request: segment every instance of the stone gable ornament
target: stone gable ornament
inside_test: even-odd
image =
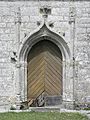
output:
[[[40,8],[40,12],[44,18],[47,18],[50,13],[51,15],[51,8],[48,6],[42,6],[44,7]]]

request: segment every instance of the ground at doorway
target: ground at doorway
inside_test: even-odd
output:
[[[0,120],[90,120],[86,117],[88,116],[82,115],[79,113],[66,113],[52,112],[18,112],[20,113],[11,112],[13,113],[10,112],[6,113],[0,113]]]

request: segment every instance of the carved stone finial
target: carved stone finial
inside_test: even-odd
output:
[[[42,21],[37,21],[37,25],[40,26],[41,22]]]
[[[49,27],[53,28],[54,27],[54,23],[53,22],[49,22]]]
[[[16,52],[13,51],[11,55],[11,62],[16,62],[17,60],[17,56]]]
[[[45,18],[47,18],[50,13],[51,15],[51,8],[47,6],[42,6],[44,7],[40,8],[40,12],[45,20],[47,19]]]
[[[70,23],[75,22],[75,7],[70,7],[69,18],[69,23],[72,24]]]
[[[15,24],[18,23],[22,24],[21,23],[21,11],[19,6],[17,9],[16,15]]]

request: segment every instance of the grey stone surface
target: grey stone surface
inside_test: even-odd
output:
[[[26,74],[23,74],[24,69],[26,69],[25,65],[25,61],[18,61],[16,62],[20,62],[22,69],[22,74],[19,75],[20,70],[15,61],[12,61],[11,59],[13,52],[16,52],[17,56],[19,56],[19,48],[24,45],[23,44],[28,35],[39,28],[40,27],[36,24],[39,20],[41,24],[43,20],[43,18],[39,9],[43,6],[50,6],[51,10],[51,14],[49,16],[48,14],[47,23],[53,23],[54,28],[49,28],[53,31],[54,31],[61,36],[62,36],[69,47],[71,55],[69,60],[65,59],[62,64],[65,64],[66,68],[64,66],[63,71],[63,97],[64,101],[71,101],[75,100],[77,104],[80,103],[86,103],[84,102],[90,103],[90,99],[88,99],[90,96],[90,1],[88,0],[78,1],[74,2],[64,1],[40,1],[42,2],[34,1],[21,1],[23,2],[17,1],[11,2],[7,0],[7,2],[3,1],[0,1],[0,106],[5,106],[7,103],[6,108],[10,109],[10,104],[13,101],[9,101],[10,98],[14,98],[15,100],[14,102],[20,101],[20,99],[18,99],[17,94],[21,96],[21,100],[25,100],[27,96],[25,92],[27,88],[24,88],[24,79],[26,79]],[[74,54],[75,61],[74,65],[75,67],[73,68],[73,63],[72,61],[73,57],[73,52]],[[17,11],[19,7],[20,11]],[[74,72],[73,74],[73,70],[74,69]],[[18,81],[21,80],[22,78],[22,81]],[[74,40],[74,45],[73,43]],[[73,50],[74,47],[74,52]]]

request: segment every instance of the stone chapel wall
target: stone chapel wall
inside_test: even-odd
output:
[[[83,102],[87,101],[90,102],[90,2],[88,1],[77,1],[73,3],[73,4],[68,1],[40,1],[42,2],[36,1],[16,1],[12,2],[8,1],[0,1],[0,104],[1,108],[5,108],[10,107],[10,102],[14,102],[16,98],[15,99],[17,87],[16,81],[17,79],[16,66],[15,61],[17,58],[17,50],[18,42],[17,38],[19,33],[20,33],[20,44],[26,36],[31,32],[35,30],[43,20],[42,14],[40,12],[40,8],[43,6],[48,6],[51,10],[51,14],[49,14],[47,20],[49,25],[51,25],[52,23],[51,29],[55,31],[64,37],[72,53],[72,39],[71,41],[72,35],[72,31],[70,17],[70,6],[75,8],[74,9],[75,18],[74,35],[74,47],[75,67],[75,86],[74,84],[75,92],[75,96],[74,96],[76,101]],[[20,25],[18,30],[17,23],[18,21]],[[67,87],[69,87],[69,79],[67,79],[68,83]]]

